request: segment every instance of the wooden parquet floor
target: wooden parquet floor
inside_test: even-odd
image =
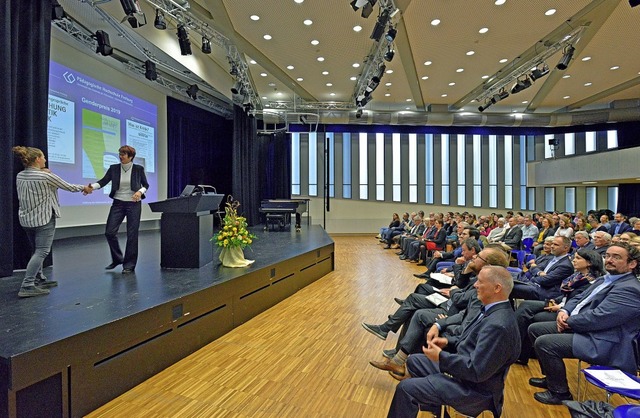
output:
[[[336,270],[246,323],[146,381],[88,415],[92,418],[213,417],[290,418],[313,417],[385,417],[397,382],[387,374],[370,366],[367,361],[381,358],[381,349],[394,346],[396,336],[392,334],[384,343],[361,328],[361,321],[380,323],[397,307],[392,297],[405,297],[419,282],[411,274],[424,271],[422,267],[398,260],[394,250],[384,250],[372,236],[335,236]],[[528,377],[539,376],[538,364],[534,359],[528,367],[513,365],[508,377],[503,418],[562,418],[570,416],[565,407],[541,405],[531,397],[536,389],[527,384]],[[571,389],[575,396],[576,362],[568,361]],[[604,393],[591,386],[588,391],[588,399],[604,400]],[[418,417],[428,417],[425,412]]]

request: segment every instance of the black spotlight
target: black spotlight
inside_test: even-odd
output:
[[[389,62],[393,60],[395,53],[395,52],[389,44],[387,52],[385,53],[383,57],[385,61]]]
[[[177,29],[177,34],[179,42],[180,49],[181,51],[181,55],[192,55],[191,46],[187,30],[184,24],[180,24]]]
[[[520,79],[518,79],[511,89],[511,94],[515,94],[520,92],[530,87],[531,87],[532,83],[528,76],[524,76],[524,78]]]
[[[378,42],[384,33],[385,29],[390,18],[390,12],[385,8],[380,14],[372,32],[369,38]]]
[[[363,113],[363,109],[362,108],[358,108],[355,114],[355,117],[359,119],[361,118]]]
[[[154,22],[154,27],[160,30],[166,30],[167,27],[164,14],[160,9],[156,9],[156,16]]]
[[[483,105],[479,106],[478,109],[481,112],[483,112],[493,104],[490,100]]]
[[[206,54],[210,54],[212,52],[211,48],[211,44],[210,41],[206,36],[202,36],[202,44],[201,51]]]
[[[364,107],[371,101],[373,97],[369,94],[365,95],[364,93],[356,98],[356,106],[359,107]]]
[[[541,67],[539,66],[534,69],[529,76],[530,77],[532,81],[534,81],[541,78],[545,76],[550,72],[549,67],[545,62]]]
[[[145,63],[145,78],[151,81],[155,81],[157,78],[156,64],[150,60],[146,60]]]
[[[571,45],[570,45],[564,49],[562,58],[561,59],[556,66],[557,69],[563,71],[567,69],[570,62],[573,57],[574,51],[575,53],[575,48]]]
[[[509,97],[509,93],[504,90],[501,90],[490,99],[491,103],[494,104]]]
[[[393,42],[397,34],[397,29],[393,27],[389,27],[389,28],[385,36],[386,40],[389,42]]]
[[[96,52],[101,54],[105,56],[111,55],[113,53],[113,49],[110,44],[109,36],[107,32],[101,30],[97,30],[95,36],[97,41],[97,45]]]
[[[132,28],[136,28],[140,26],[144,26],[147,22],[138,0],[120,0],[123,9],[125,13],[125,17],[122,21],[127,20]],[[137,22],[136,13],[142,16],[144,20],[141,22]]]
[[[51,5],[52,3],[52,20],[59,20],[63,19],[66,15],[63,8],[58,2],[57,0],[52,0]]]
[[[230,90],[232,93],[233,94],[239,94],[242,89],[242,82],[239,80],[234,83]]]
[[[191,85],[190,85],[186,92],[189,97],[194,100],[197,100],[197,93],[199,90],[198,86],[195,84]]]

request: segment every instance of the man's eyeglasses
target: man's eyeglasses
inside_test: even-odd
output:
[[[489,264],[489,263],[486,259],[481,256],[479,255],[481,254],[476,254],[475,257],[481,259],[484,263]]]

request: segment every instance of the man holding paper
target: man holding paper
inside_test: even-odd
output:
[[[640,283],[636,277],[640,270],[640,250],[623,243],[616,243],[608,247],[605,256],[605,269],[608,273],[597,280],[584,292],[578,297],[571,299],[558,313],[556,322],[545,322],[532,324],[528,330],[540,363],[544,378],[531,378],[529,382],[532,386],[543,388],[548,391],[535,393],[534,398],[541,403],[557,405],[572,398],[567,382],[564,358],[577,358],[593,364],[615,367],[632,374],[636,373],[636,363],[631,341],[640,333]]]

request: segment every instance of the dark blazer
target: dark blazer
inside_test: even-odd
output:
[[[445,229],[443,226],[437,233],[433,238],[426,239],[427,242],[430,241],[435,243],[436,247],[436,249],[440,250],[444,249],[446,242],[446,238],[447,234]]]
[[[551,299],[556,298],[561,294],[560,287],[563,281],[574,273],[574,268],[570,258],[567,256],[564,257],[550,268],[546,275],[542,276],[538,274],[544,271],[547,265],[553,258],[552,256],[544,258],[540,264],[531,268],[527,273],[531,275],[530,282],[534,283],[540,286],[541,290],[540,294],[545,297],[541,299]]]
[[[622,222],[619,227],[619,229],[618,227],[618,223],[614,222],[613,222],[610,227],[609,233],[613,236],[615,234],[621,234],[628,231],[631,231],[632,229],[631,225],[625,222]],[[615,231],[617,227],[618,231]]]
[[[120,188],[121,168],[121,164],[112,164],[109,168],[102,179],[97,181],[101,188],[108,184],[110,182],[112,182],[112,188],[109,197],[113,199],[116,192]],[[142,187],[149,188],[149,187],[143,165],[132,164],[131,185],[132,194],[139,190]],[[141,198],[144,199],[146,196],[142,194]]]
[[[439,357],[439,366],[441,373],[446,373],[452,375],[453,379],[443,378],[440,386],[441,390],[450,393],[459,393],[464,403],[470,406],[476,402],[481,403],[486,402],[487,396],[493,398],[493,408],[500,416],[504,384],[504,379],[509,367],[518,358],[521,343],[514,312],[507,301],[493,306],[489,311],[485,312],[484,318],[478,321],[471,321],[462,331],[459,337],[453,336],[449,338],[449,347],[454,347],[456,352],[452,353],[443,350]]]
[[[564,308],[570,316],[567,322],[574,334],[573,343],[573,352],[576,357],[589,363],[616,367],[629,373],[636,374],[636,362],[632,346],[632,341],[640,331],[640,283],[634,274],[629,273],[602,290],[598,293],[575,315],[570,314],[580,302],[590,294],[603,282],[604,278],[600,278],[596,281],[577,297],[570,298]]]
[[[507,245],[513,250],[520,250],[522,242],[522,229],[516,225],[516,226],[509,228],[505,234],[502,241]]]

